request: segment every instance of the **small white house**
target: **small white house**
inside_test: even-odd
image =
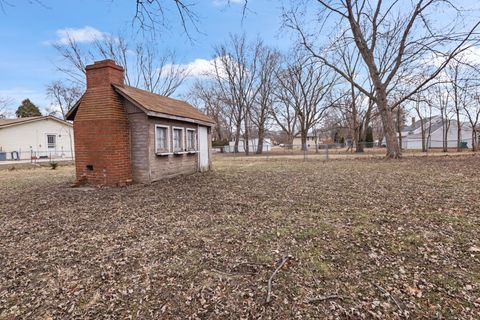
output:
[[[38,116],[13,119],[0,119],[0,161],[5,160],[24,160],[48,158],[72,158],[74,149],[73,142],[73,128],[71,123],[62,120],[53,116]]]
[[[443,148],[444,138],[444,131],[447,130],[447,134],[446,139],[448,148],[457,148],[457,120],[449,120],[442,124],[442,120],[441,116],[435,116],[423,120],[424,121],[425,141],[428,148]],[[402,149],[413,149],[422,150],[422,134],[421,121],[415,121],[414,117],[410,126],[404,127],[401,133],[402,137]],[[461,123],[461,142],[468,148],[472,148],[472,131],[467,123]]]
[[[255,153],[257,151],[259,140],[258,142],[258,138],[254,138],[256,139],[249,139],[249,152]],[[270,151],[272,146],[271,139],[269,138],[265,138],[263,142],[263,151],[266,152]],[[239,141],[238,150],[238,152],[245,152],[244,140],[243,139]],[[229,144],[229,152],[234,152],[235,141],[230,141]]]

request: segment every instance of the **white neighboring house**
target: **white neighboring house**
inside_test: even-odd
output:
[[[71,123],[62,120],[53,116],[39,116],[14,119],[0,119],[0,160],[24,160],[49,158],[72,158],[74,149],[73,140],[73,127]]]
[[[427,148],[443,148],[443,133],[445,129],[441,116],[432,116],[434,117],[424,119],[425,140],[426,142]],[[402,149],[415,149],[422,150],[422,130],[420,121],[415,121],[415,118],[412,118],[412,122],[410,126],[404,127],[401,133],[402,137]],[[447,144],[448,148],[457,148],[457,120],[449,120],[447,136]],[[461,140],[465,147],[470,148],[472,147],[472,131],[468,124],[469,123],[461,123]]]
[[[249,152],[255,153],[257,151],[258,143],[258,138],[254,138],[256,139],[249,139]],[[270,151],[272,146],[271,139],[269,138],[265,138],[263,142],[263,151],[266,152]],[[244,140],[243,139],[239,141],[238,150],[238,152],[245,152],[244,144]],[[228,152],[229,152],[233,153],[234,151],[235,141],[230,141],[229,144]]]

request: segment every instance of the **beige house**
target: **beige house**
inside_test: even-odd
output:
[[[20,160],[48,158],[72,158],[74,149],[73,134],[73,128],[71,123],[62,120],[53,116],[39,116],[35,117],[31,117],[12,119],[0,119],[0,160]]]

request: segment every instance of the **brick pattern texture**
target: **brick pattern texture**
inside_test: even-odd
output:
[[[123,85],[124,81],[124,71],[122,67],[118,66],[111,60],[105,60],[86,67],[87,81],[87,89],[76,114],[74,122],[74,128],[76,163],[76,171],[77,181],[95,185],[118,186],[126,185],[132,181],[130,150],[129,123],[121,98],[113,89],[112,84]]]

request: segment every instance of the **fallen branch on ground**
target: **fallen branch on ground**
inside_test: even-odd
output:
[[[280,264],[279,264],[270,277],[268,281],[268,286],[266,302],[267,304],[271,302],[272,286],[272,282],[274,277],[279,271],[292,257],[289,255],[285,257],[284,257]]]
[[[383,288],[376,284],[372,284],[383,293],[391,298],[394,302],[400,311],[401,311],[402,315],[404,314],[404,311],[401,305],[397,299],[389,292]]]

